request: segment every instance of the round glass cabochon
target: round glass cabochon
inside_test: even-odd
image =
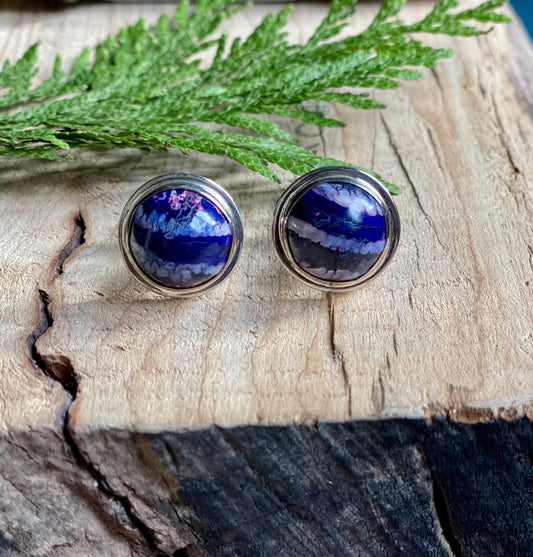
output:
[[[286,217],[286,233],[288,245],[294,263],[311,276],[323,281],[339,283],[356,281],[368,273],[378,260],[386,248],[388,227],[381,203],[374,196],[355,184],[336,179],[317,182],[306,190],[295,200]]]
[[[232,248],[233,234],[228,217],[218,206],[205,196],[184,186],[157,192],[139,203],[132,216],[129,237],[129,244],[133,258],[140,269],[155,282],[168,288],[179,289],[188,289],[197,287],[209,281],[221,273],[226,265]]]

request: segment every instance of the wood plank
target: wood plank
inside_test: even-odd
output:
[[[317,151],[373,168],[405,189],[397,200],[403,223],[403,241],[389,269],[366,288],[349,295],[324,295],[297,283],[279,266],[268,234],[274,203],[291,176],[279,187],[229,162],[200,155],[186,158],[174,153],[145,156],[136,152],[82,153],[75,163],[4,160],[0,172],[0,326],[0,490],[0,555],[186,555],[243,555],[254,547],[254,557],[333,555],[531,555],[530,477],[533,331],[533,201],[531,193],[533,132],[531,87],[533,52],[522,28],[515,24],[474,40],[430,38],[431,44],[456,47],[457,56],[400,90],[375,94],[389,105],[383,112],[359,113],[334,105],[330,113],[349,122],[345,130],[320,130],[301,124],[294,129],[304,144]],[[155,175],[178,170],[208,175],[228,188],[243,212],[246,237],[242,257],[230,280],[208,295],[189,300],[165,300],[136,285],[120,259],[117,238],[118,217],[126,200],[139,185]],[[56,50],[70,60],[84,46],[144,14],[149,20],[173,6],[89,4],[62,11],[3,9],[0,30],[0,57],[13,58],[40,37],[46,73]],[[302,41],[325,13],[320,4],[298,4],[291,20],[290,35]],[[271,7],[258,5],[226,26],[232,35],[253,27]],[[351,31],[364,27],[377,6],[363,3]],[[427,1],[407,6],[407,20],[427,10]],[[485,424],[479,422],[522,417],[520,421]]]
[[[441,45],[458,45],[456,61],[446,61],[422,83],[408,84],[403,91],[379,94],[390,107],[381,113],[360,114],[337,106],[331,111],[352,123],[343,131],[324,131],[326,153],[375,168],[402,185],[406,192],[397,199],[404,225],[403,241],[395,260],[385,275],[355,294],[329,298],[300,285],[284,272],[272,252],[269,231],[272,209],[280,188],[233,165],[200,156],[188,160],[174,154],[145,158],[133,153],[99,155],[97,168],[83,170],[94,163],[91,155],[69,167],[55,166],[63,180],[55,195],[77,209],[65,208],[62,229],[72,226],[72,220],[80,210],[87,228],[85,243],[67,263],[66,273],[49,286],[55,325],[38,342],[40,354],[52,364],[58,354],[70,362],[84,391],[71,408],[78,427],[104,425],[161,428],[225,424],[378,416],[423,416],[479,407],[494,411],[501,407],[526,411],[531,401],[531,298],[530,294],[531,194],[526,184],[531,168],[525,140],[531,133],[531,117],[522,113],[508,75],[509,42],[504,27],[490,35],[470,42],[477,48],[465,48],[466,40],[441,39]],[[217,179],[233,193],[243,213],[247,235],[243,255],[236,272],[223,288],[195,300],[167,301],[155,297],[133,283],[120,259],[115,235],[120,209],[133,190],[151,176],[174,170],[196,171]],[[110,28],[156,8],[113,7],[105,11],[105,25]],[[291,29],[296,36],[299,13],[305,15],[309,30],[319,19],[323,6],[298,7]],[[237,17],[233,30],[252,26],[267,8],[261,7]],[[77,22],[80,9],[96,29],[97,7],[80,7],[73,10]],[[316,131],[299,126],[307,141],[317,143]],[[32,175],[47,180],[37,162],[31,168]],[[411,18],[425,9],[417,4],[406,13]]]
[[[86,440],[92,447],[101,445],[103,436],[115,462],[128,467],[126,475],[139,489],[135,495],[158,517],[157,524],[172,524],[176,532],[187,524],[197,537],[188,548],[189,555],[239,555],[317,557],[324,555],[377,557],[386,556],[450,556],[458,557],[519,555],[525,557],[533,556],[533,512],[531,508],[533,429],[527,418],[519,420],[477,424],[460,424],[441,419],[429,426],[424,420],[387,420],[288,426],[246,426],[227,429],[215,427],[197,431],[147,434],[143,443],[127,432],[97,432]],[[177,494],[167,488],[168,474],[180,482]],[[131,454],[144,466],[131,466]],[[101,459],[109,463],[111,454],[100,454]]]
[[[0,553],[1,557],[22,556],[43,557],[84,557],[91,556],[129,557],[133,555],[148,557],[155,554],[153,547],[143,534],[143,528],[130,510],[127,502],[118,498],[96,482],[94,476],[80,465],[65,442],[63,432],[41,424],[39,428],[21,428],[0,433]]]

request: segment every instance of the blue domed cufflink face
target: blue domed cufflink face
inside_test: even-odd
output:
[[[300,177],[283,193],[276,206],[273,227],[274,246],[281,260],[290,271],[310,286],[327,291],[344,291],[353,289],[375,277],[390,261],[397,247],[400,234],[400,218],[396,207],[387,189],[375,178],[357,169],[339,166],[319,168]]]
[[[229,274],[235,265],[242,247],[243,229],[240,214],[231,196],[217,183],[202,176],[182,173],[158,176],[139,188],[126,203],[119,222],[119,243],[126,265],[135,277],[146,286],[160,293],[180,297],[200,294],[220,284]]]

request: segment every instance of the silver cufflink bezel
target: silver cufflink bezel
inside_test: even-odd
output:
[[[173,173],[156,177],[150,180],[137,189],[127,201],[122,212],[119,223],[119,245],[125,264],[137,281],[154,291],[167,296],[178,297],[187,297],[202,294],[221,284],[229,275],[237,262],[243,244],[243,228],[241,216],[234,201],[228,192],[216,182],[203,176],[186,173]],[[142,269],[135,258],[130,245],[130,238],[133,222],[133,217],[137,208],[150,197],[164,191],[173,189],[184,189],[197,193],[206,198],[220,210],[228,221],[232,235],[232,243],[226,263],[219,273],[207,281],[196,286],[188,288],[173,288],[160,283]]]
[[[281,261],[290,272],[309,286],[325,291],[351,291],[370,281],[383,271],[390,262],[398,246],[401,227],[399,213],[390,193],[380,181],[367,173],[353,167],[333,166],[319,168],[308,173],[295,180],[280,197],[275,207],[272,231],[273,243],[276,252]],[[382,210],[386,226],[386,240],[384,249],[377,260],[367,272],[354,280],[344,281],[336,281],[321,279],[309,273],[298,265],[291,251],[287,229],[287,222],[292,210],[297,202],[305,192],[322,183],[331,181],[349,184],[359,188],[374,198]]]

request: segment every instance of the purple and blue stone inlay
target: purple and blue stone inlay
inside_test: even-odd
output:
[[[312,276],[324,280],[336,282],[353,281],[367,273],[379,258],[386,245],[387,226],[380,203],[371,195],[357,186],[347,183],[330,181],[321,183],[307,190],[294,204],[287,219],[288,242],[295,263]]]
[[[166,287],[180,289],[193,288],[207,282],[220,273],[226,264],[231,251],[233,236],[228,218],[214,203],[199,193],[185,189],[176,188],[157,193],[143,201],[134,212],[129,238],[131,250],[134,258],[141,269],[156,282]]]

